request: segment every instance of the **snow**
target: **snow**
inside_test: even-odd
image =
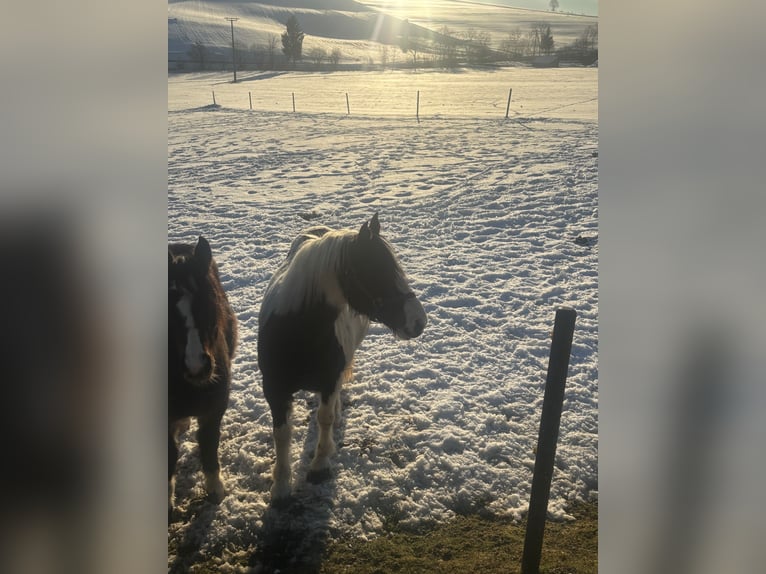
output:
[[[547,70],[516,68],[494,72],[281,74],[232,85],[227,74],[193,74],[169,78],[168,151],[168,240],[193,242],[201,233],[209,240],[240,328],[230,405],[222,425],[220,457],[228,494],[219,507],[203,502],[203,482],[192,428],[183,438],[176,493],[181,520],[169,525],[170,563],[185,566],[213,556],[223,572],[234,568],[286,530],[305,539],[297,545],[349,536],[372,539],[393,525],[414,531],[473,511],[521,519],[528,505],[553,320],[558,306],[571,306],[578,312],[549,507],[551,519],[567,520],[567,504],[598,495],[598,156],[597,92],[598,68]],[[266,286],[299,231],[313,225],[356,229],[375,212],[430,320],[419,339],[398,342],[384,326],[373,324],[356,357],[354,377],[342,392],[343,418],[335,436],[338,447],[331,480],[315,486],[304,479],[317,440],[314,395],[296,394],[293,438],[295,499],[287,510],[269,507],[273,451],[270,415],[260,387],[256,348],[258,308]],[[419,123],[414,118],[414,91],[425,95]],[[353,94],[351,116],[335,101],[346,92]],[[284,105],[294,90],[303,102],[295,114]],[[246,92],[257,87],[260,105],[250,111]],[[399,107],[396,97],[406,91],[412,96],[410,109]],[[504,119],[508,88],[514,91],[510,119]],[[191,543],[201,554],[171,550]],[[208,106],[214,88],[219,107]],[[375,90],[378,100],[361,104]]]

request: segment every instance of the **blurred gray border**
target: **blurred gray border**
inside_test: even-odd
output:
[[[602,2],[600,6],[600,322],[599,335],[600,371],[600,572],[753,572],[762,570],[760,517],[766,508],[760,487],[764,473],[765,388],[763,382],[766,265],[764,255],[766,220],[766,114],[763,109],[764,75],[763,5],[750,2],[652,2]]]
[[[0,225],[23,231],[19,237],[43,231],[52,219],[59,222],[68,255],[87,271],[90,287],[98,293],[94,332],[98,332],[102,343],[113,351],[105,365],[98,402],[88,407],[105,416],[103,431],[92,438],[105,457],[101,466],[83,469],[99,479],[87,482],[88,500],[78,502],[81,511],[30,510],[26,517],[2,515],[17,523],[0,534],[0,571],[123,572],[127,573],[163,571],[167,559],[165,493],[164,488],[166,461],[163,442],[165,409],[165,303],[156,296],[166,282],[167,196],[167,5],[160,3],[81,2],[12,3],[5,7],[0,38],[0,77],[4,78],[0,114],[2,149],[0,155]],[[13,280],[13,269],[3,268],[3,280]]]
[[[758,572],[765,500],[759,489],[764,473],[764,334],[764,180],[765,149],[763,5],[750,2],[611,2],[600,4],[600,536],[600,572]],[[160,247],[166,240],[166,5],[153,3],[92,5],[75,3],[9,7],[0,41],[0,75],[4,80],[2,153],[0,157],[0,209],[8,217],[27,208],[58,209],[76,222],[88,257],[111,305],[104,317],[124,351],[107,383],[114,424],[106,433],[109,483],[96,496],[98,533],[81,550],[97,571],[153,572],[166,561],[166,519],[163,511],[165,459],[152,437],[161,435],[163,406],[155,403],[165,366],[146,333],[164,331],[163,310],[152,294],[162,288],[166,272]]]

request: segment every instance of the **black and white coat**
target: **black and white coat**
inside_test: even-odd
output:
[[[319,393],[321,399],[317,414],[319,439],[308,477],[313,482],[329,477],[329,457],[336,452],[331,430],[340,417],[340,392],[343,381],[351,377],[354,354],[364,338],[371,320],[386,324],[398,338],[408,339],[420,336],[427,322],[425,311],[411,289],[391,247],[380,235],[380,226],[376,215],[358,231],[336,230],[321,226],[306,230],[294,240],[285,261],[275,273],[266,289],[259,316],[258,360],[263,379],[263,389],[272,414],[276,455],[272,499],[284,498],[291,492],[291,431],[290,416],[293,394],[300,389]]]

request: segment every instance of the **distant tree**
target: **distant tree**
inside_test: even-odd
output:
[[[552,35],[550,26],[546,24],[545,28],[540,30],[540,51],[545,54],[549,55],[553,52],[554,48],[554,40]]]
[[[449,68],[454,68],[457,64],[457,40],[454,36],[454,32],[446,26],[439,29],[436,41],[436,45],[438,57],[444,67]]]
[[[270,34],[267,39],[267,44],[266,48],[268,57],[267,67],[272,70],[275,66],[275,60],[276,50],[278,43],[278,38],[276,34]]]
[[[207,48],[201,41],[197,40],[191,47],[188,52],[191,60],[199,65],[200,69],[204,69],[204,67],[207,57]]]
[[[463,35],[465,42],[465,53],[467,61],[471,64],[478,64],[486,62],[489,58],[490,50],[491,37],[489,33],[484,31],[478,31],[470,27]]]
[[[524,53],[524,45],[523,34],[520,28],[517,28],[509,32],[507,37],[500,43],[500,49],[503,53],[507,54],[509,58],[514,59],[521,57]]]
[[[316,68],[319,69],[322,63],[327,57],[327,51],[320,47],[314,47],[309,51],[308,55],[309,59],[313,62]]]
[[[555,12],[559,7],[559,3],[558,0],[550,0],[549,4],[551,11]]]
[[[540,34],[537,25],[528,32],[524,42],[524,48],[526,55],[534,56],[539,54],[540,44]]]
[[[543,54],[552,54],[554,46],[554,41],[549,24],[539,22],[534,25],[532,29],[528,34],[526,40],[526,48],[527,55],[533,56]]]
[[[598,36],[598,30],[597,25],[593,25],[587,27],[579,37],[572,43],[557,50],[557,54],[563,59],[567,60],[578,61],[585,65],[590,65],[598,59],[598,48],[597,44]]]
[[[340,48],[336,47],[330,52],[329,59],[334,69],[337,69],[340,60],[342,55]]]
[[[382,68],[386,68],[388,64],[389,60],[389,49],[387,45],[383,44],[380,48],[380,60]]]
[[[597,51],[598,47],[598,24],[594,24],[587,27],[583,35],[583,37],[589,50],[593,51]]]
[[[283,52],[288,60],[292,60],[293,64],[302,58],[302,45],[305,35],[300,26],[295,16],[291,14],[286,23],[286,30],[281,36]]]

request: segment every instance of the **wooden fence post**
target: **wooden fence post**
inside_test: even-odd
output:
[[[509,93],[506,110],[505,119],[508,119],[511,100],[512,89],[513,88],[509,89]]]
[[[293,111],[295,114],[295,96],[293,91],[292,93],[292,101]]]
[[[521,567],[521,574],[538,574],[542,548],[543,537],[561,415],[564,396],[564,390],[572,344],[576,312],[570,308],[559,308],[556,312],[541,418],[525,538]]]
[[[350,113],[349,98],[348,93],[345,94],[346,98],[347,110],[347,115],[350,115]]]
[[[250,110],[252,110],[252,96],[251,92],[248,92],[249,94]]]
[[[416,118],[418,123],[420,123],[419,116],[419,96],[420,92],[418,89],[417,94],[416,113]]]
[[[212,90],[213,104],[213,105],[217,105],[216,102],[215,96],[215,92],[213,91]]]

